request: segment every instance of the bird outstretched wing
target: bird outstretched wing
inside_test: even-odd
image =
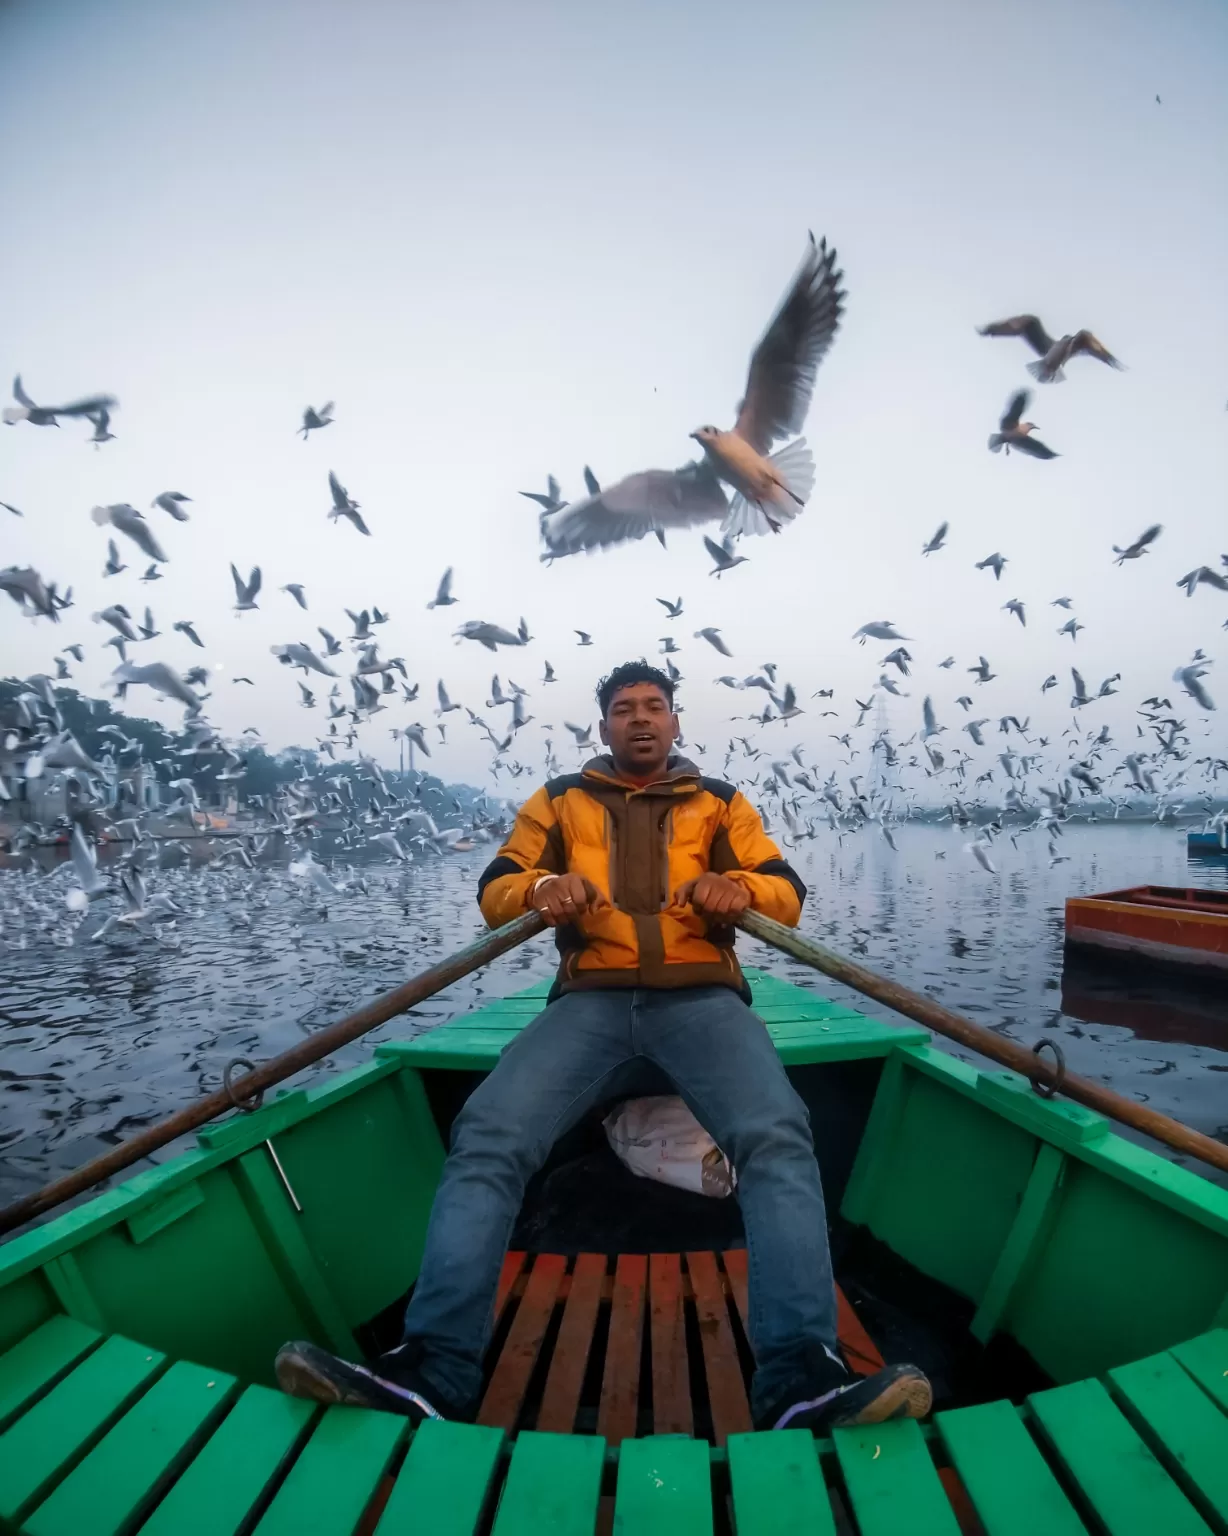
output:
[[[1031,436],[1026,436],[1017,441],[1012,440],[1011,446],[1013,450],[1044,460],[1052,459],[1058,456],[1056,452]]]
[[[1004,432],[1010,431],[1017,427],[1027,406],[1030,396],[1028,390],[1020,390],[1011,397],[1004,413],[1000,419],[1000,430]],[[1021,445],[1012,443],[1012,447]]]
[[[17,375],[14,379],[12,390],[14,397],[20,405],[30,409],[36,409],[35,403],[29,396],[22,384],[21,376]]]
[[[117,405],[115,397],[107,395],[100,395],[87,397],[65,405],[50,408],[53,415],[75,417],[84,416],[100,416],[104,418],[102,430],[106,431],[106,422],[109,418],[109,411]]]
[[[640,538],[659,529],[682,528],[723,518],[727,510],[726,497],[714,473],[704,461],[694,461],[674,470],[655,469],[634,473],[542,518],[541,532],[548,551],[559,555]]]
[[[1021,336],[1041,358],[1054,346],[1054,340],[1047,332],[1038,317],[1032,314],[1022,314],[978,328],[978,334],[988,337],[1006,337]]]
[[[762,454],[777,440],[800,433],[809,408],[818,369],[838,330],[845,295],[839,284],[844,274],[835,270],[836,252],[827,248],[826,240],[816,244],[812,235],[797,273],[752,355],[745,396],[739,406],[734,431]]]

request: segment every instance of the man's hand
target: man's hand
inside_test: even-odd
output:
[[[573,872],[557,876],[550,876],[538,882],[530,897],[530,906],[542,914],[549,927],[572,922],[579,916],[609,905],[608,900],[592,883],[582,876]]]
[[[750,893],[743,885],[715,872],[709,871],[682,884],[675,893],[674,902],[680,906],[690,905],[697,914],[708,919],[730,921],[749,908],[751,901]]]

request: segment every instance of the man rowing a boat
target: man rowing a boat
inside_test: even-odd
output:
[[[521,808],[511,834],[479,879],[479,902],[487,924],[497,928],[535,908],[554,929],[561,962],[548,1006],[513,1042],[458,1114],[430,1219],[421,1269],[406,1315],[403,1342],[370,1366],[345,1362],[310,1343],[287,1344],[276,1357],[279,1384],[296,1395],[425,1417],[470,1418],[476,1409],[502,1263],[529,1178],[543,1165],[555,1141],[587,1114],[627,1094],[647,1061],[662,1071],[734,1166],[748,1253],[751,1341],[756,1361],[751,1410],[758,1428],[808,1427],[815,1431],[929,1412],[930,1384],[916,1367],[896,1364],[866,1378],[851,1378],[838,1353],[836,1304],[823,1197],[807,1112],[759,1018],[734,954],[734,918],[749,908],[792,926],[798,923],[806,888],[767,835],[756,811],[735,787],[707,777],[673,749],[679,731],[671,679],[643,661],[617,667],[598,687],[601,740],[608,750],[577,773],[548,781]]]

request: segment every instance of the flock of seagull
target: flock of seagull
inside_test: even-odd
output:
[[[990,850],[996,837],[1043,834],[1054,863],[1063,823],[1075,815],[1118,814],[1136,796],[1148,796],[1159,820],[1201,809],[1218,825],[1214,804],[1225,758],[1195,754],[1186,712],[1215,710],[1205,681],[1211,661],[1201,649],[1172,674],[1180,695],[1140,701],[1134,739],[1117,742],[1107,726],[1084,730],[1077,712],[1119,691],[1120,672],[1091,685],[1071,666],[1071,722],[1056,745],[1017,712],[979,716],[976,699],[996,675],[985,655],[965,669],[972,682],[953,704],[967,716],[960,726],[941,724],[932,696],[922,699],[918,727],[904,740],[893,739],[880,706],[885,697],[906,698],[915,643],[887,618],[862,624],[852,639],[889,645],[873,687],[842,716],[828,687],[811,696],[842,728],[826,732],[842,755],[824,771],[799,742],[785,752],[766,731],[806,714],[795,688],[770,661],[745,675],[721,674],[712,686],[759,699],[722,753],[693,742],[682,746],[754,793],[772,830],[791,848],[826,826],[840,838],[872,828],[894,849],[896,829],[938,791],[951,823],[974,832],[964,849],[983,871],[997,872]],[[567,502],[553,474],[542,491],[522,491],[537,507],[543,562],[701,527],[718,579],[745,563],[741,540],[783,534],[806,507],[815,483],[814,459],[803,435],[819,367],[837,336],[846,296],[834,248],[809,236],[803,259],[750,359],[745,391],[728,430],[706,424],[689,433],[698,455],[675,469],[642,469],[604,487],[586,466],[584,496]],[[311,850],[323,819],[339,829],[343,849],[365,845],[399,865],[500,836],[509,810],[488,797],[448,811],[460,824],[442,827],[405,780],[392,780],[357,743],[360,729],[386,708],[426,704],[403,656],[385,655],[380,631],[391,615],[375,607],[345,610],[349,632],[315,625],[320,641],[289,638],[271,651],[295,675],[301,707],[324,712],[316,751],[334,765],[284,784],[277,795],[247,807],[249,833],[218,855],[250,866],[275,836],[292,846],[291,872],[325,902],[342,888]],[[128,739],[108,761],[93,760],[65,727],[55,691],[85,654],[76,641],[54,654],[52,671],[27,678],[0,746],[27,779],[58,769],[71,781],[69,888],[63,906],[75,924],[105,897],[118,903],[91,936],[174,923],[175,902],[150,890],[149,814],[127,807],[106,811],[102,784],[110,770],[137,762],[141,745]],[[216,670],[203,662],[183,673],[163,659],[140,660],[160,634],[150,604],[107,602],[91,615],[116,653],[111,677],[117,700],[144,686],[184,707],[180,772],[161,770],[179,798],[157,815],[202,824],[192,771],[206,765],[242,791],[245,740],[225,740],[204,713]],[[495,722],[436,683],[432,724],[419,719],[391,728],[391,735],[429,759],[456,715],[489,742],[492,782],[527,774],[517,737],[534,720],[545,731],[544,772],[567,771],[554,746],[555,726],[533,715],[530,688],[495,674],[484,710],[510,712]],[[189,522],[193,499],[178,490],[155,496],[147,514],[126,502],[93,507],[91,521],[106,532],[105,580],[143,564],[140,584],[156,584],[168,559],[158,519]],[[1036,355],[1026,369],[1038,386],[1060,383],[1079,358],[1122,369],[1120,361],[1087,328],[1053,337],[1035,314],[1020,314],[977,328],[983,338],[1019,338]],[[85,420],[95,447],[110,441],[115,399],[105,393],[57,406],[35,404],[18,375],[2,421],[11,426],[50,427]],[[34,567],[0,568],[0,585],[28,619],[55,629],[74,597]],[[990,452],[1056,458],[1025,417],[1031,392],[1015,391],[988,440]],[[514,629],[473,617],[453,632],[493,653],[524,651],[534,640],[523,617]],[[327,519],[373,537],[359,503],[329,469]],[[231,566],[235,612],[253,611],[265,594],[262,571]],[[1228,592],[1228,553],[1179,579],[1188,597],[1203,586]],[[305,442],[335,423],[335,403],[306,407],[297,431]],[[1163,530],[1158,523],[1113,552],[1117,566],[1148,554]],[[129,850],[112,873],[99,872],[96,843],[122,837]],[[659,640],[662,668],[680,683],[678,638],[672,630]],[[720,627],[703,624],[692,635],[723,658],[733,655]],[[433,610],[458,604],[450,567],[426,606]],[[983,748],[994,723],[1003,748],[981,772],[968,747]],[[593,749],[593,725],[561,721],[572,748]],[[1075,643],[1082,626],[1065,595],[1050,604],[1068,615],[1057,631]],[[13,846],[51,840],[66,829],[24,824]],[[288,580],[280,588],[299,615],[311,611],[305,584]],[[202,652],[208,647],[195,620],[179,618],[171,627]],[[1009,558],[996,550],[975,564],[999,583]],[[683,598],[658,598],[666,627],[684,618]],[[950,525],[944,521],[920,550],[926,559],[944,550]],[[1029,609],[1013,596],[1001,608],[1026,629]],[[0,774],[0,820],[14,790]],[[548,659],[536,686],[558,680]],[[578,647],[592,645],[591,632],[575,629]],[[355,776],[338,771],[357,756]],[[1051,673],[1039,692],[1061,686]]]

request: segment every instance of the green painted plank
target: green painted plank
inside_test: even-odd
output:
[[[219,1417],[238,1384],[235,1378],[189,1362],[177,1362],[146,1392],[27,1520],[25,1529],[33,1536],[117,1536],[149,1502],[159,1484],[184,1462],[212,1419]]]
[[[1169,1354],[1163,1353],[1109,1371],[1109,1381],[1130,1418],[1203,1514],[1211,1513],[1219,1522],[1228,1521],[1228,1418]]]
[[[939,1413],[934,1420],[953,1463],[988,1536],[1084,1536],[1085,1528],[1014,1408],[1007,1400]]]
[[[336,1407],[327,1410],[255,1530],[264,1536],[349,1536],[376,1490],[396,1448],[410,1429],[408,1419],[368,1409]]]
[[[1111,1536],[1205,1536],[1208,1527],[1111,1399],[1100,1381],[1086,1380],[1032,1395],[1028,1400],[1039,1424],[1071,1477]]]
[[[313,1333],[334,1352],[349,1360],[363,1357],[342,1310],[305,1238],[301,1221],[272,1162],[269,1149],[262,1144],[239,1157],[231,1167],[246,1206],[275,1267],[301,1309],[314,1323]],[[286,1175],[293,1180],[292,1168]]]
[[[1080,1144],[1094,1143],[1110,1133],[1110,1121],[1104,1116],[1079,1104],[1062,1099],[1049,1099],[1037,1094],[1030,1081],[1012,1071],[981,1072],[976,1087],[979,1095],[991,1103],[1009,1107],[1018,1123],[1026,1123],[1050,1140]]]
[[[1221,1407],[1228,1411],[1228,1329],[1216,1329],[1175,1346],[1169,1351],[1190,1375]]]
[[[503,1440],[503,1430],[492,1427],[427,1420],[417,1429],[378,1528],[379,1536],[417,1536],[428,1530],[431,1536],[471,1536],[477,1529],[491,1492]]]
[[[141,1530],[141,1536],[233,1536],[267,1487],[303,1439],[316,1410],[316,1405],[258,1385],[247,1389]]]
[[[814,1435],[808,1430],[788,1430],[730,1436],[726,1445],[737,1534],[743,1536],[835,1536],[836,1529],[830,1502],[822,1475]]]
[[[596,1515],[605,1446],[603,1437],[524,1432],[517,1437],[493,1529],[493,1536],[592,1536]]]
[[[841,1206],[841,1214],[853,1223],[869,1225],[880,1176],[891,1160],[901,1115],[911,1087],[911,1079],[904,1056],[898,1054],[889,1057],[882,1070]]]
[[[833,1441],[861,1536],[896,1536],[903,1530],[910,1536],[960,1536],[959,1526],[932,1461],[919,1426],[914,1419],[834,1430]]]
[[[970,1331],[980,1342],[986,1342],[998,1328],[1007,1309],[1012,1293],[1042,1249],[1055,1214],[1065,1167],[1065,1154],[1049,1144],[1041,1143],[1018,1210],[970,1326]]]
[[[0,1437],[0,1515],[15,1518],[39,1501],[93,1444],[97,1437],[162,1368],[165,1356],[116,1335],[99,1346]]]
[[[656,1436],[623,1441],[620,1448],[614,1518],[614,1536],[712,1536],[713,1520],[708,1443],[679,1436]]]
[[[800,1040],[786,1038],[775,1042],[777,1052],[785,1066],[889,1057],[900,1044],[922,1043],[927,1036],[892,1026],[883,1026],[881,1033],[869,1034],[861,1031],[854,1035],[813,1036]]]
[[[97,1343],[101,1336],[98,1332],[77,1320],[58,1313],[0,1357],[0,1428],[4,1427],[32,1399]]]

